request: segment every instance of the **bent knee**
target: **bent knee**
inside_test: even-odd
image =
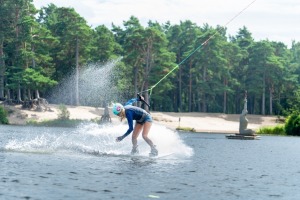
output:
[[[142,134],[143,139],[148,139],[148,136],[143,134],[143,136]]]

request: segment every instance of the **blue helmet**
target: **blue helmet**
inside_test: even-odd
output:
[[[117,115],[124,109],[123,105],[119,103],[115,103],[113,106],[112,110],[115,115]]]

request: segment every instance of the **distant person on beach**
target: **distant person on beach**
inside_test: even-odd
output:
[[[114,104],[112,109],[113,113],[121,118],[121,121],[126,117],[128,124],[129,127],[125,134],[116,138],[116,141],[119,142],[121,141],[133,131],[132,138],[132,145],[133,145],[131,153],[132,155],[137,154],[140,152],[138,150],[137,139],[142,130],[142,134],[143,138],[151,148],[151,153],[150,151],[149,156],[157,156],[158,152],[155,145],[153,143],[148,137],[148,134],[152,125],[152,118],[150,114],[140,107],[132,106],[132,104],[138,101],[144,101],[144,98],[140,95],[139,98],[134,98],[128,101],[124,107],[121,103],[116,103]],[[137,120],[136,121],[134,128],[133,127],[133,120]]]

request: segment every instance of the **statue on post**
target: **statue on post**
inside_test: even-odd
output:
[[[248,123],[248,119],[246,118],[247,112],[248,114],[247,107],[247,92],[246,90],[244,101],[244,108],[240,116],[239,133],[239,134],[244,135],[255,135],[255,132],[251,129],[247,129]]]
[[[249,140],[253,140],[258,139],[261,138],[254,133],[256,132],[251,129],[247,129],[248,123],[248,119],[246,118],[247,112],[248,114],[247,107],[247,90],[245,93],[244,104],[244,108],[240,116],[239,132],[238,134],[234,134],[226,135],[226,138],[231,139]]]

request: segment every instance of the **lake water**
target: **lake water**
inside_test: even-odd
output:
[[[0,199],[131,199],[159,199],[222,200],[249,199],[257,200],[272,199],[296,200],[300,199],[300,137],[286,137],[264,136],[259,140],[251,141],[226,139],[224,134],[210,134],[178,133],[161,126],[154,124],[149,134],[158,148],[161,157],[153,159],[147,157],[150,150],[143,140],[139,137],[139,147],[141,156],[135,157],[128,155],[131,149],[130,136],[119,143],[114,142],[115,137],[124,133],[128,127],[124,124],[113,127],[103,127],[93,124],[86,124],[76,128],[53,128],[10,126],[0,126]]]

